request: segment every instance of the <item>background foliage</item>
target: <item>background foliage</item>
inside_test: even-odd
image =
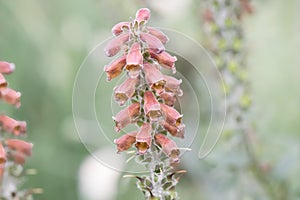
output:
[[[89,199],[81,192],[78,175],[80,167],[89,155],[80,143],[73,124],[71,104],[72,88],[76,73],[81,63],[90,50],[101,41],[109,37],[112,25],[133,15],[138,8],[148,6],[153,12],[152,25],[178,30],[201,42],[201,2],[195,0],[183,1],[146,1],[130,0],[74,1],[66,0],[62,1],[30,0],[23,1],[11,0],[0,0],[0,59],[16,63],[17,71],[7,78],[12,87],[22,92],[22,106],[18,112],[13,108],[7,107],[6,111],[14,117],[27,120],[29,133],[28,139],[34,143],[34,155],[27,164],[28,168],[36,168],[39,173],[35,176],[28,177],[26,184],[31,187],[44,187],[44,194],[36,197],[36,199]],[[299,50],[300,44],[299,1],[265,0],[263,1],[254,1],[255,13],[245,19],[244,26],[249,48],[248,57],[249,74],[253,85],[253,99],[255,103],[251,116],[257,123],[256,148],[259,158],[272,166],[272,175],[277,179],[286,179],[292,199],[300,198],[300,184],[298,178],[300,174],[300,122],[300,112],[299,108],[300,96],[299,83],[300,67]],[[192,153],[185,156],[182,168],[187,168],[189,172],[182,180],[178,189],[183,199],[217,199],[226,193],[226,198],[230,199],[230,193],[238,193],[242,189],[235,187],[235,180],[238,176],[238,172],[234,172],[229,176],[223,164],[230,161],[242,162],[238,156],[232,155],[218,156],[217,152],[213,152],[206,162],[201,161]],[[118,183],[119,189],[113,192],[116,197],[108,197],[110,177],[105,177],[100,180],[90,180],[91,188],[97,188],[105,193],[93,199],[137,199],[141,197],[134,185],[134,180],[123,179]],[[229,180],[229,184],[223,184],[222,180]],[[253,186],[247,184],[244,191]],[[222,140],[218,143],[222,145]]]

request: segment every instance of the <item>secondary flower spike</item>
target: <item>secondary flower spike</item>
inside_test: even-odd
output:
[[[115,123],[115,132],[126,132],[114,141],[118,153],[132,149],[126,153],[133,155],[129,158],[135,158],[134,160],[148,168],[151,175],[149,176],[138,177],[138,188],[143,191],[146,199],[174,199],[174,191],[175,187],[178,182],[176,179],[169,180],[174,172],[172,163],[179,162],[180,151],[175,142],[168,137],[184,138],[185,132],[185,126],[182,122],[183,115],[178,112],[174,107],[176,101],[183,93],[180,87],[182,81],[171,76],[162,74],[162,68],[170,69],[174,73],[176,72],[175,63],[178,59],[166,52],[164,46],[170,39],[160,30],[156,28],[146,26],[151,15],[150,10],[146,8],[142,8],[137,11],[135,19],[129,22],[118,22],[112,29],[113,36],[112,40],[107,43],[104,52],[109,58],[119,54],[117,58],[113,59],[109,65],[104,68],[107,76],[107,81],[116,78],[124,72],[124,82],[114,88],[114,100],[121,106],[126,105],[126,107],[117,113],[113,119]],[[164,187],[166,182],[171,182],[172,187]],[[127,129],[135,129],[130,132],[126,134]],[[134,151],[131,147],[136,147]],[[150,177],[159,177],[158,179]]]

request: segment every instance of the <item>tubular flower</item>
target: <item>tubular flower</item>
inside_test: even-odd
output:
[[[119,35],[125,31],[128,31],[129,30],[129,26],[130,26],[129,22],[121,22],[117,24],[112,28],[112,34],[115,36]]]
[[[15,65],[16,64],[3,61],[0,61],[0,73],[7,74],[8,74],[12,73],[15,69]]]
[[[119,138],[114,140],[114,142],[117,146],[118,151],[117,151],[118,153],[124,151],[128,150],[136,141],[136,138],[137,132],[130,132],[132,133],[128,133],[124,135]]]
[[[177,58],[165,52],[164,44],[168,42],[168,37],[161,31],[155,28],[147,27],[146,23],[149,19],[151,15],[150,10],[145,7],[136,12],[136,18],[129,22],[120,22],[113,27],[112,32],[115,37],[109,42],[104,50],[106,55],[111,58],[123,49],[123,55],[110,63],[105,69],[108,81],[119,76],[125,68],[127,79],[120,85],[114,88],[114,100],[121,106],[128,102],[132,102],[129,106],[117,113],[113,119],[115,122],[115,131],[118,132],[129,124],[135,124],[138,128],[137,130],[126,134],[114,140],[118,153],[128,150],[134,145],[136,148],[136,161],[150,168],[149,170],[153,177],[165,177],[165,179],[159,180],[153,180],[149,177],[139,179],[139,188],[144,192],[146,199],[161,199],[174,199],[170,192],[170,188],[164,188],[163,186],[173,172],[169,170],[173,162],[179,162],[179,150],[175,142],[162,133],[168,133],[172,136],[182,138],[184,137],[185,130],[185,126],[182,122],[182,115],[173,107],[177,97],[183,94],[180,88],[181,80],[168,76],[162,74],[161,69],[163,67],[176,72],[175,65]],[[172,179],[173,190],[178,181]],[[151,183],[151,188],[144,184],[148,181]]]
[[[17,136],[21,134],[26,132],[26,122],[24,121],[18,121],[14,119],[4,115],[1,115],[0,118],[0,122],[2,125],[2,129],[7,132],[12,133]]]
[[[150,34],[154,36],[160,40],[163,44],[166,44],[169,40],[169,38],[161,31],[155,28],[151,27],[147,27],[147,29],[149,33]]]
[[[173,163],[174,162],[179,162],[179,156],[180,152],[175,142],[164,135],[159,133],[155,135],[155,139],[156,143],[160,145],[162,148],[164,153],[168,156],[169,156]]]
[[[1,99],[9,104],[16,106],[18,109],[21,105],[20,100],[21,94],[20,92],[16,92],[16,91],[10,88],[6,88],[8,87],[5,88],[0,90],[0,97]]]
[[[0,116],[0,129],[1,133],[0,140],[0,192],[0,199],[7,199],[7,195],[5,193],[13,188],[14,190],[14,199],[26,199],[31,196],[32,193],[29,194],[30,191],[18,191],[14,188],[18,188],[19,180],[19,176],[23,174],[23,169],[22,165],[26,162],[26,157],[31,155],[32,144],[18,139],[10,139],[11,137],[15,138],[26,133],[26,121],[18,121],[12,118],[2,114]],[[2,74],[8,74],[12,73],[15,69],[15,64],[3,61],[0,61],[0,99],[9,104],[16,106],[17,108],[20,107],[20,99],[21,93],[7,87],[8,84]],[[17,165],[19,174],[17,175],[12,171]]]
[[[122,46],[123,46],[123,44],[129,40],[129,33],[125,33],[120,35],[119,35],[113,39],[107,44],[105,48],[105,52],[108,57],[111,57],[115,55],[120,51]]]
[[[144,94],[144,102],[145,100],[144,106],[144,110],[146,115],[150,120],[151,121],[158,121],[162,114],[160,110],[160,105],[159,103],[152,92],[150,91],[146,91]]]
[[[172,125],[178,126],[177,127],[181,125],[182,119],[182,115],[177,110],[172,107],[168,106],[164,104],[160,104],[161,106],[161,108],[166,118],[166,122]]]
[[[147,8],[141,8],[141,10],[140,8],[136,14],[135,22],[136,21],[139,23],[143,21],[145,21],[149,20],[150,16],[151,18],[151,13],[149,9]]]
[[[118,113],[116,115],[113,119],[115,121],[116,125],[116,126],[115,130],[118,132],[123,128],[129,124],[135,121],[140,112],[140,105],[139,103],[136,103],[132,104],[126,108],[122,110]]]
[[[165,52],[159,53],[159,54],[151,49],[149,49],[150,56],[154,59],[157,60],[158,63],[163,67],[169,69],[171,69],[173,73],[176,73],[175,63],[177,60],[178,59],[174,56],[171,56],[169,53]]]
[[[177,94],[178,96],[182,96],[183,94],[182,90],[180,89],[180,85],[182,82],[182,81],[180,78],[179,80],[175,78],[170,76],[164,75],[164,79],[166,82],[165,86],[165,90],[168,92],[171,92]]]
[[[147,123],[144,123],[141,128],[139,132],[137,133],[136,138],[136,143],[135,145],[138,150],[138,153],[142,154],[146,153],[146,151],[150,148],[152,140],[152,134],[151,136],[152,130],[151,124]]]
[[[147,63],[145,63],[143,68],[144,74],[145,72],[145,77],[146,81],[151,88],[152,89],[156,91],[156,93],[160,94],[163,90],[166,82],[162,73],[155,67],[151,64]]]
[[[123,83],[114,89],[114,93],[115,101],[119,103],[120,106],[124,105],[125,102],[132,97],[135,92],[135,87],[139,80],[138,78],[132,78],[128,77]]]
[[[140,68],[142,67],[143,61],[143,56],[141,52],[141,47],[140,43],[137,42],[132,45],[128,54],[127,53],[126,64],[126,70],[127,70],[130,77],[135,78],[140,75],[139,74]]]
[[[125,67],[126,61],[126,56],[123,56],[113,61],[107,66],[105,67],[105,71],[107,76],[107,80],[109,81],[114,78],[118,76],[122,73],[123,68]]]

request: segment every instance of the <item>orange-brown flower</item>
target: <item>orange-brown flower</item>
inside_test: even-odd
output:
[[[171,162],[179,162],[179,156],[180,152],[175,142],[164,135],[159,133],[155,135],[155,140],[157,144],[161,146],[163,151],[166,155],[170,157]]]
[[[126,64],[126,56],[123,56],[113,61],[108,65],[105,67],[105,71],[107,75],[107,80],[109,81],[114,78],[118,76],[122,73],[122,71]]]
[[[144,123],[141,128],[139,132],[137,133],[136,138],[136,143],[135,145],[138,150],[138,153],[142,154],[146,153],[149,148],[150,148],[152,141],[152,137],[151,132],[152,134],[152,128],[151,124],[147,123]]]
[[[124,105],[125,102],[132,97],[135,92],[135,87],[139,80],[138,78],[132,78],[128,77],[123,83],[115,88],[114,89],[114,96],[115,100],[119,103],[120,106]]]
[[[117,151],[118,153],[124,151],[128,150],[136,141],[136,138],[137,132],[130,132],[132,133],[128,133],[124,135],[119,138],[114,140],[114,142],[117,146],[118,151]]]
[[[179,80],[171,76],[165,75],[164,74],[164,79],[166,82],[165,86],[165,90],[168,92],[171,92],[177,94],[178,96],[182,96],[183,94],[182,90],[180,89],[180,85],[182,82],[182,81],[180,78]]]
[[[18,136],[19,135],[26,132],[26,122],[24,121],[18,121],[5,115],[1,115],[0,118],[0,123],[2,124],[2,128],[7,132],[12,133]]]
[[[110,41],[107,44],[104,50],[106,55],[106,56],[111,57],[115,55],[120,51],[122,46],[129,40],[130,34],[128,33],[124,33],[115,37]]]
[[[174,56],[171,56],[169,53],[165,52],[165,51],[159,54],[151,49],[149,49],[149,52],[152,58],[156,59],[161,66],[168,69],[171,69],[173,73],[176,73],[175,63],[177,60],[178,59]]]
[[[178,112],[175,108],[168,106],[164,104],[160,104],[161,106],[161,108],[165,116],[165,118],[166,122],[170,124],[171,125],[178,126],[176,127],[180,126],[182,121],[182,117],[183,115]]]
[[[116,125],[115,130],[118,132],[123,128],[129,124],[135,121],[135,119],[139,116],[140,112],[140,104],[138,103],[134,103],[132,104],[126,108],[117,113],[115,117],[113,117],[114,122],[115,120]]]
[[[179,126],[172,125],[165,121],[164,123],[163,121],[163,127],[173,136],[181,138],[184,138],[185,132],[185,126],[184,124],[180,124]]]
[[[128,75],[132,78],[135,78],[140,75],[139,74],[141,68],[143,64],[143,56],[141,52],[141,46],[139,42],[135,42],[131,47],[129,53],[127,54],[126,63],[126,70],[128,71]]]
[[[162,93],[166,82],[164,79],[163,75],[160,71],[160,70],[156,68],[156,67],[149,63],[145,63],[143,69],[143,70],[145,74],[145,78],[147,83],[151,88],[151,89],[155,90],[158,94]]]
[[[174,93],[168,92],[164,92],[160,94],[160,97],[164,100],[164,104],[165,104],[172,107],[172,105],[173,107],[176,101],[176,97]]]
[[[152,121],[158,121],[159,119],[162,115],[160,108],[160,105],[153,93],[150,91],[146,91],[144,94],[144,110],[147,117]]]

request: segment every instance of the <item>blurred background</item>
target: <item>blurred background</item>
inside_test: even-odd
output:
[[[28,124],[28,140],[34,143],[33,157],[28,160],[27,167],[37,169],[38,175],[28,177],[24,187],[40,187],[44,189],[44,193],[35,197],[42,200],[57,199],[71,200],[76,199],[93,200],[142,199],[142,195],[135,187],[135,180],[121,178],[122,174],[106,168],[91,157],[79,140],[73,121],[72,110],[72,91],[77,71],[89,51],[100,42],[111,36],[111,28],[115,23],[126,20],[134,16],[137,9],[141,7],[149,7],[152,11],[151,25],[173,29],[184,33],[201,43],[203,38],[201,10],[202,0],[156,0],[152,1],[132,0],[73,1],[69,0],[60,1],[32,0],[21,1],[11,0],[0,0],[0,59],[15,63],[17,67],[15,73],[7,77],[11,87],[22,92],[22,107],[17,110],[11,107],[5,107],[5,112],[17,119],[26,120]],[[276,179],[284,179],[291,199],[300,199],[300,126],[300,89],[300,60],[299,56],[300,40],[300,2],[296,0],[285,1],[280,0],[253,1],[255,12],[244,19],[244,25],[248,50],[248,59],[249,75],[251,80],[254,105],[251,115],[257,126],[256,145],[259,158],[272,167],[271,175]],[[261,189],[247,178],[232,169],[226,169],[229,162],[240,162],[241,157],[233,155],[220,156],[216,150],[205,160],[199,160],[195,152],[188,153],[184,158],[180,168],[189,170],[179,184],[178,189],[181,199],[195,200],[206,199],[237,199],[235,194],[257,188],[259,195]],[[103,138],[103,146],[99,146],[97,153],[114,157],[115,150],[107,147]],[[266,199],[249,194],[238,199]],[[218,144],[223,144],[221,139]]]

